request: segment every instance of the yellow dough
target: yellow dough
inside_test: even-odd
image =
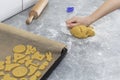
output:
[[[44,70],[48,65],[49,64],[46,60],[43,64],[42,62],[42,66],[41,64],[39,67],[40,70]]]
[[[31,65],[38,67],[39,65],[39,63],[36,64],[31,62],[34,60],[28,59],[30,60],[26,60],[25,65],[27,68],[30,64]]]
[[[34,74],[33,76],[31,76],[29,80],[37,80],[37,78]]]
[[[4,62],[2,61],[0,61],[0,70],[3,70],[4,68]]]
[[[25,57],[25,55],[23,54],[14,54],[14,60],[12,61],[16,62],[21,59]]]
[[[93,27],[88,27],[88,32],[86,33],[88,33],[90,37],[95,35],[95,32],[90,30],[93,30]]]
[[[36,48],[31,46],[32,45],[27,45],[27,49],[25,53],[26,54],[31,54],[36,52],[37,51]]]
[[[30,60],[30,56],[27,56],[22,59],[17,62],[21,64],[25,63],[25,61]]]
[[[11,56],[7,56],[6,59],[5,63],[7,64],[11,64]]]
[[[7,64],[5,67],[5,71],[10,71],[14,68],[19,66],[21,64],[15,63],[11,64]]]
[[[79,25],[81,26],[76,26],[71,29],[70,30],[71,34],[75,37],[80,38],[85,38],[90,37],[95,35],[95,33],[92,27],[87,27],[83,25]]]
[[[44,64],[43,66],[42,64],[39,68],[40,70],[44,70],[45,68]]]
[[[29,80],[26,78],[22,78],[19,80]]]
[[[21,53],[25,51],[26,49],[27,48],[23,45],[18,45],[14,47],[13,50],[14,53]]]
[[[25,53],[26,54],[31,54],[31,51],[29,51],[33,48],[32,47],[31,45],[27,45],[27,49]]]
[[[16,77],[20,78],[26,76],[28,71],[26,67],[16,67],[12,72],[12,74]]]
[[[49,63],[46,61],[42,64],[47,67]]]
[[[5,73],[0,71],[0,76],[4,76],[5,74]]]
[[[54,59],[54,55],[50,52],[46,52],[45,54],[39,52],[36,48],[36,47],[31,46],[33,45],[20,45],[22,44],[18,45],[14,47],[12,53],[13,51],[13,55],[6,56],[4,61],[0,61],[0,80],[37,80],[41,78],[44,73],[44,70],[46,73],[47,67],[48,67],[50,62]]]
[[[30,77],[30,80],[36,80],[42,75],[40,71],[37,71],[34,75]]]
[[[31,50],[31,53],[35,53],[36,52],[36,48],[34,46]]]
[[[26,68],[27,67],[31,64],[32,64],[32,60],[27,60],[25,63]]]
[[[43,74],[39,71],[38,71],[34,74],[38,77],[39,77]]]
[[[45,55],[41,54],[38,52],[37,52],[32,55],[32,59],[40,60],[40,61],[44,59],[45,57]]]
[[[54,58],[52,58],[52,54],[53,53],[50,52],[46,53],[46,57],[47,61],[51,62],[50,61]]]
[[[31,65],[30,64],[28,76],[30,76],[34,74],[38,68],[38,67]]]
[[[17,80],[17,79],[10,76],[10,74],[5,74],[2,80]]]

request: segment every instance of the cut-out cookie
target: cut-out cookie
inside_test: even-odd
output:
[[[5,63],[7,64],[11,64],[11,56],[7,56],[6,59]]]
[[[3,65],[5,64],[4,61],[0,61],[0,70],[3,70],[5,66]]]
[[[26,78],[22,78],[19,80],[29,80]]]
[[[29,71],[28,76],[30,76],[34,74],[38,68],[38,67],[31,65],[30,65],[29,69],[28,67]]]
[[[0,77],[3,77],[3,79],[0,78],[2,80],[19,80],[17,79],[22,80],[38,80],[42,74],[40,71],[41,70],[45,70],[49,64],[49,63],[53,58],[52,54],[53,53],[49,52],[45,54],[43,54],[39,52],[37,52],[36,48],[31,46],[25,47],[27,46],[22,45],[18,45],[14,47],[13,51],[14,55],[12,56],[8,56],[6,57],[4,62],[2,61],[0,61]],[[40,64],[42,61],[43,63],[42,64],[41,66]],[[28,49],[28,54],[27,52]],[[45,61],[44,63],[43,61]],[[8,74],[9,73],[11,74]],[[12,77],[13,76],[15,77]]]
[[[27,60],[25,63],[26,68],[27,67],[31,64],[32,64],[32,60]]]
[[[38,77],[39,77],[43,74],[39,71],[38,71],[34,74]]]
[[[4,76],[6,74],[4,72],[0,71],[0,76]]]
[[[25,53],[26,54],[31,54],[31,51],[29,51],[33,48],[32,47],[31,45],[27,45],[27,49]]]
[[[38,78],[43,74],[39,71],[37,71],[34,75],[30,77],[30,80],[38,80]]]
[[[31,50],[30,49],[31,53],[35,53],[37,51],[35,47],[34,46]]]
[[[10,76],[10,74],[5,74],[2,80],[18,80],[15,78]]]
[[[23,54],[14,54],[14,60],[12,61],[16,62],[21,59],[25,57],[25,55]]]
[[[7,64],[5,67],[5,71],[10,71],[14,68],[19,66],[21,64],[15,63],[11,64]]]
[[[32,59],[40,60],[40,61],[44,59],[45,57],[45,55],[38,53],[40,52],[36,52],[32,55]]]
[[[20,78],[26,76],[28,71],[26,67],[15,67],[17,68],[13,69],[12,74],[16,77]]]
[[[40,70],[44,70],[49,64],[46,60],[43,64],[42,62],[42,66],[41,64],[39,67]]]
[[[46,60],[43,64],[43,65],[47,67],[49,64]]]
[[[39,68],[40,70],[44,70],[45,68],[45,66],[44,65],[40,65]]]
[[[27,56],[22,59],[17,62],[21,64],[25,63],[25,61],[30,60],[30,56]]]
[[[28,67],[30,65],[32,65],[38,67],[39,66],[38,62],[37,64],[31,62],[34,60],[28,60],[25,62],[25,66]]]
[[[37,51],[36,48],[31,46],[32,45],[27,45],[27,49],[25,53],[26,54],[31,54],[36,52]]]
[[[50,61],[54,58],[52,58],[52,54],[53,53],[50,52],[46,53],[46,57],[47,61],[51,62]]]
[[[21,53],[25,51],[26,49],[27,48],[23,45],[22,44],[18,45],[13,48],[13,52],[16,53]]]

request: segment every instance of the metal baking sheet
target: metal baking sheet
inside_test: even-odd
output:
[[[43,80],[45,80],[55,68],[63,58],[65,55],[67,51],[66,47],[67,46],[63,44],[52,40],[46,38],[41,36],[38,36],[29,32],[15,28],[11,26],[4,24],[0,23],[0,55],[1,53],[0,59],[1,61],[6,59],[5,58],[5,57],[11,55],[13,55],[12,48],[13,50],[13,47],[19,44],[21,44],[28,45],[28,44],[33,46],[37,48],[37,50],[43,53],[48,52],[48,51],[52,52],[53,58],[54,59],[50,62],[48,67],[43,71],[42,72],[42,76],[38,79]],[[1,76],[0,78],[1,80]]]

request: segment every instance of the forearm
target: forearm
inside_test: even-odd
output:
[[[92,23],[104,16],[109,13],[119,8],[120,8],[120,0],[106,0],[103,5],[99,6],[101,7],[97,9],[94,13],[89,16],[90,18],[91,16],[91,23]]]

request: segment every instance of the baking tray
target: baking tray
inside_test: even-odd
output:
[[[28,45],[28,44],[36,47],[37,49],[38,50],[43,53],[47,52],[48,51],[52,52],[53,56],[53,60],[51,61],[49,65],[42,73],[42,76],[38,79],[41,80],[47,80],[47,79],[52,72],[58,65],[65,56],[67,52],[67,50],[66,45],[63,44],[55,41],[53,40],[48,39],[42,36],[39,36],[23,30],[15,28],[16,27],[11,26],[1,23],[0,24],[0,60],[5,60],[5,57],[11,55],[13,55],[12,48],[13,50],[13,47],[19,44],[21,44]]]

